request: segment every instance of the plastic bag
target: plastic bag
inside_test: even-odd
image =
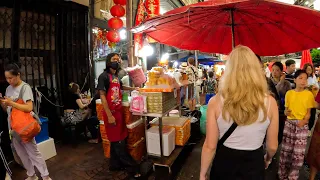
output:
[[[140,95],[138,91],[132,91],[131,96],[132,97],[130,105],[130,111],[134,113],[138,113],[141,114],[145,112],[147,112],[146,96]]]
[[[146,82],[146,78],[144,73],[141,67],[137,65],[138,66],[130,67],[132,68],[127,68],[127,69],[129,76],[133,83],[136,87],[140,87],[142,84]]]
[[[206,124],[207,116],[206,118],[207,112],[207,105],[203,105],[205,106],[201,106],[200,109],[201,115],[202,113],[200,120],[200,129],[201,133],[205,135],[206,133]]]

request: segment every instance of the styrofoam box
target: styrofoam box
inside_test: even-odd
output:
[[[41,153],[44,160],[47,160],[57,155],[55,146],[54,141],[54,139],[53,138],[49,138],[49,139],[38,144],[37,143],[38,148]]]
[[[160,148],[160,144],[159,127],[157,126],[153,127],[151,127],[147,132],[147,150],[149,154],[159,156],[161,155]],[[162,129],[163,135],[163,143],[162,141],[163,147],[163,155],[166,156],[170,156],[170,155],[175,148],[175,129],[173,128],[165,127]]]

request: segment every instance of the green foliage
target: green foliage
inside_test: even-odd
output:
[[[315,62],[320,62],[320,50],[318,49],[312,49],[311,51],[312,61]]]

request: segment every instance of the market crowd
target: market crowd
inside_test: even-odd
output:
[[[210,101],[208,105],[206,138],[202,150],[200,180],[204,180],[208,178],[216,180],[232,180],[236,179],[251,180],[265,179],[265,171],[272,162],[275,155],[280,157],[278,172],[278,179],[283,180],[298,180],[300,171],[305,159],[310,167],[310,180],[314,180],[320,168],[320,156],[319,152],[320,146],[320,124],[315,122],[316,116],[316,111],[319,107],[320,99],[319,86],[314,67],[310,64],[305,64],[303,69],[296,70],[295,60],[287,60],[285,66],[280,62],[273,62],[271,76],[267,77],[260,57],[249,48],[244,46],[238,46],[231,53],[226,65],[226,71],[219,82],[218,93]],[[310,147],[306,151],[308,138],[312,135]],[[276,153],[279,147],[281,153]],[[314,132],[310,131],[314,128]]]
[[[244,46],[238,46],[231,53],[224,69],[218,74],[214,68],[197,68],[193,58],[189,58],[187,63],[181,65],[191,86],[188,91],[181,91],[181,102],[184,106],[185,111],[193,111],[201,104],[199,94],[205,93],[208,105],[206,138],[202,150],[200,180],[210,179],[219,180],[232,180],[236,179],[249,180],[261,180],[265,178],[264,174],[276,154],[280,156],[278,175],[280,180],[295,180],[299,178],[299,171],[306,159],[310,167],[310,180],[314,180],[320,168],[320,124],[316,122],[316,109],[320,109],[320,99],[319,86],[314,67],[310,64],[305,64],[303,69],[296,70],[295,60],[286,61],[285,66],[280,62],[273,62],[271,76],[267,77],[260,57],[249,48]],[[99,143],[98,122],[95,101],[100,98],[103,108],[103,117],[108,138],[110,142],[110,171],[116,171],[126,169],[135,179],[140,177],[140,166],[126,150],[126,140],[128,133],[123,115],[122,90],[140,90],[120,81],[125,74],[121,68],[121,58],[119,54],[111,53],[106,58],[106,70],[99,76],[97,86],[92,98],[88,93],[84,99],[78,84],[71,82],[68,87],[69,91],[64,109],[64,115],[61,121],[63,125],[68,126],[72,125],[76,126],[76,134],[80,134],[86,127],[92,136],[88,143]],[[27,171],[27,180],[37,180],[38,178],[35,172],[35,166],[44,180],[50,180],[48,168],[37,146],[34,138],[37,131],[37,126],[34,122],[20,121],[22,119],[35,119],[33,111],[34,96],[31,87],[21,79],[20,64],[15,63],[6,65],[5,76],[9,85],[1,98],[2,114],[7,112],[12,145]],[[1,172],[1,179],[11,172],[5,159],[0,160]],[[27,132],[23,133],[17,131],[16,122]],[[308,137],[312,137],[310,148],[306,150]],[[1,157],[5,156],[0,148]],[[276,153],[280,147],[280,153]],[[1,131],[5,131],[4,126]]]

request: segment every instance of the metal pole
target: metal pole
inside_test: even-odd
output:
[[[235,41],[234,28],[235,24],[234,23],[234,9],[230,9],[231,22],[231,26],[232,40],[232,49],[236,48],[235,47]]]
[[[163,130],[162,132],[163,126],[162,117],[160,117],[159,120],[159,133],[160,139],[159,137],[160,141],[160,152],[161,158],[163,158],[163,143],[162,145],[163,141]],[[162,161],[162,159],[160,160]]]
[[[89,21],[87,25],[89,36],[88,34],[89,39],[88,41],[89,47],[85,47],[88,48],[89,52],[88,56],[89,60],[89,65],[90,81],[90,86],[91,92],[94,92],[95,86],[95,77],[96,79],[95,70],[95,63],[93,57],[93,31],[92,33],[93,23],[92,23],[94,16],[94,10],[95,2],[94,0],[90,0],[89,3],[89,11],[88,16],[90,17],[87,17],[88,21]],[[88,77],[87,75],[86,79]]]
[[[198,67],[198,50],[195,50],[195,67]]]
[[[127,37],[128,45],[127,43],[128,55],[128,66],[131,67],[135,65],[137,63],[134,56],[134,52],[133,37],[133,33],[129,30],[132,28],[133,24],[133,0],[127,0],[126,11],[126,21]]]

